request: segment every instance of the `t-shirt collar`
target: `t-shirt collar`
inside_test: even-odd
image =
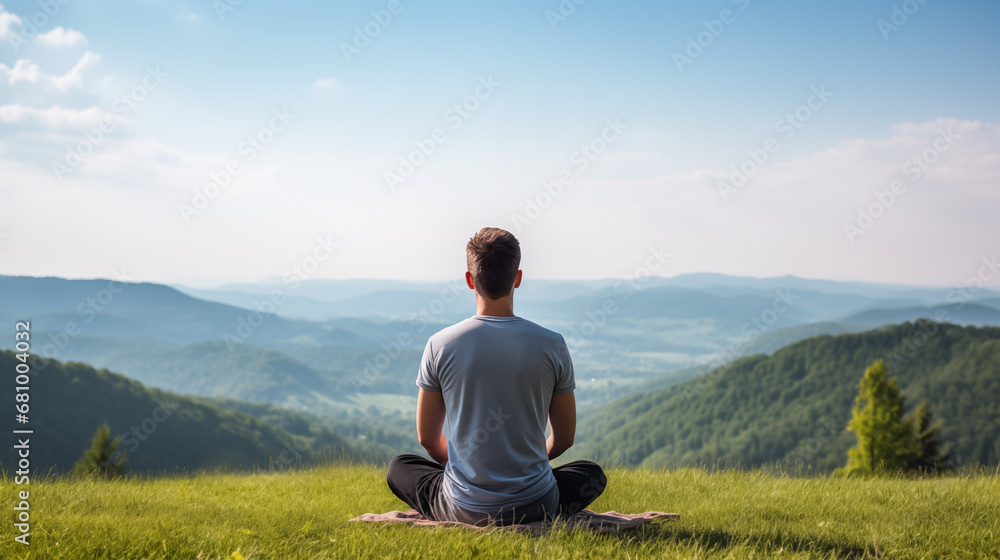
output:
[[[515,315],[513,316],[502,316],[482,315],[476,314],[470,318],[488,321],[512,321],[521,320],[521,317]]]

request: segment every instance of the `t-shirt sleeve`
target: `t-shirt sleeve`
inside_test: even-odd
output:
[[[556,384],[553,390],[554,393],[568,393],[575,390],[575,380],[573,364],[564,338],[560,334],[560,339],[557,345]]]
[[[430,338],[425,347],[420,363],[416,382],[417,386],[427,391],[440,392],[441,388],[437,370],[437,365],[433,355],[433,348]]]

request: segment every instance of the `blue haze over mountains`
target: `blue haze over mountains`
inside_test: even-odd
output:
[[[118,284],[119,293],[108,293],[109,281],[0,276],[0,321],[31,320],[37,353],[60,361],[75,360],[119,372],[146,385],[180,393],[261,402],[341,419],[375,418],[393,428],[411,431],[416,366],[428,335],[475,313],[473,294],[460,279],[438,283],[379,280],[312,280],[293,286],[277,280],[204,289],[146,283]],[[579,401],[582,411],[633,391],[683,381],[737,357],[774,350],[806,337],[870,329],[882,325],[944,315],[949,323],[1000,326],[1000,293],[989,290],[963,292],[958,306],[956,289],[813,280],[791,277],[759,279],[695,273],[672,278],[576,281],[526,279],[515,295],[515,313],[565,334],[577,371]],[[285,298],[275,305],[270,295],[277,290]],[[0,347],[11,348],[13,340],[3,340]]]

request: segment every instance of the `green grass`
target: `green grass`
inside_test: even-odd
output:
[[[478,532],[456,527],[433,528],[347,522],[362,513],[409,509],[388,491],[382,469],[370,466],[335,465],[268,474],[223,473],[112,481],[48,478],[31,482],[31,546],[15,543],[8,523],[0,549],[0,558],[107,559],[246,559],[397,558],[771,558],[1000,558],[1000,476],[972,475],[920,480],[888,479],[872,480],[775,477],[764,472],[681,470],[671,472],[621,469],[609,470],[609,489],[590,508],[599,511],[639,512],[653,510],[681,513],[680,521],[659,521],[648,527],[619,537],[561,530],[536,538],[501,530]],[[0,481],[0,490],[10,518],[17,487],[10,478]]]

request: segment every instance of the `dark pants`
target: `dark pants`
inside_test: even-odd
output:
[[[426,518],[442,521],[449,520],[473,522],[461,515],[459,519],[438,519],[442,511],[451,510],[440,502],[445,499],[440,491],[445,468],[438,463],[414,454],[402,454],[392,459],[388,465],[387,480],[390,491]],[[573,515],[588,506],[602,494],[607,484],[607,479],[600,465],[590,461],[578,460],[552,469],[558,490],[558,510],[555,514],[565,516]],[[489,518],[500,525],[541,520],[554,512],[545,512],[529,506],[520,510],[524,513],[520,517],[504,512]]]

